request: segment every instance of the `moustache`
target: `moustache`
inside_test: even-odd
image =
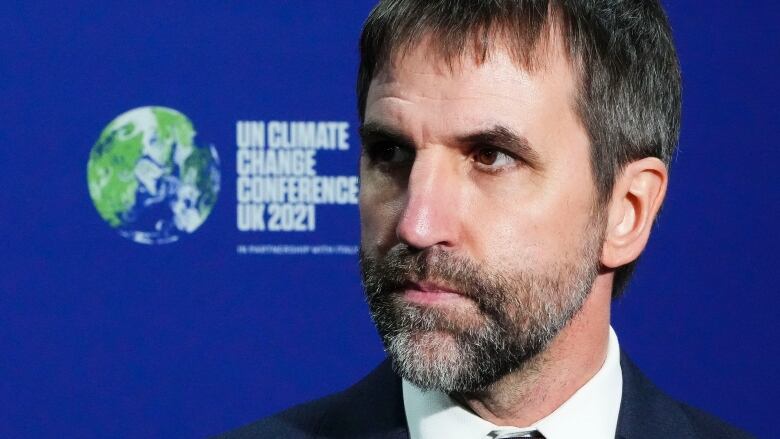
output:
[[[511,289],[509,281],[501,274],[489,269],[466,257],[454,254],[437,247],[430,248],[423,251],[414,251],[405,245],[399,245],[390,249],[387,254],[380,258],[370,257],[361,252],[360,258],[365,289],[369,300],[385,300],[390,296],[404,290],[411,283],[430,282],[444,286],[463,296],[472,300],[480,310],[489,314],[495,314],[496,309],[506,302],[508,293]]]

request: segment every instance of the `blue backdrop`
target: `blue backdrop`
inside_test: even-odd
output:
[[[5,0],[0,5],[0,227],[0,437],[202,437],[230,429],[295,403],[343,388],[371,369],[384,356],[359,288],[357,258],[351,250],[335,254],[276,255],[239,253],[239,245],[357,245],[359,235],[356,205],[318,205],[315,232],[241,232],[236,225],[236,121],[348,121],[350,150],[317,152],[318,175],[355,175],[358,151],[353,86],[357,60],[356,39],[372,1],[206,3],[202,2],[36,2]],[[680,148],[665,209],[627,297],[614,305],[614,323],[622,345],[663,389],[762,437],[777,437],[778,292],[777,277],[778,225],[778,71],[780,6],[771,0],[702,2],[679,0],[667,3],[684,72],[684,117]],[[87,165],[92,147],[110,120],[131,109],[150,105],[173,107],[190,118],[203,144],[213,144],[220,155],[222,188],[216,205],[202,227],[173,244],[148,246],[121,237],[97,214],[87,187]]]

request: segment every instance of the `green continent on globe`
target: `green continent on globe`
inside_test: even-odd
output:
[[[116,120],[104,129],[98,141],[91,151],[88,166],[88,180],[90,194],[101,217],[114,227],[118,227],[122,222],[120,215],[135,204],[138,182],[134,175],[134,169],[142,153],[143,147],[143,133],[135,129],[135,125],[130,121],[119,126]]]
[[[173,110],[161,107],[152,107],[152,111],[154,115],[157,125],[157,141],[162,145],[161,154],[164,158],[166,164],[170,164],[172,157],[172,149],[176,144],[176,147],[182,149],[177,153],[187,155],[193,148],[193,140],[195,132],[190,121],[182,114]]]

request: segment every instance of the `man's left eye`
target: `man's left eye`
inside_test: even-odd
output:
[[[509,167],[515,164],[517,160],[509,154],[497,148],[483,147],[476,150],[473,157],[475,162],[482,166],[492,168],[504,168]]]

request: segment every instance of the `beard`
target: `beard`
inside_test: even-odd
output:
[[[533,269],[528,268],[500,269],[479,263],[436,246],[423,250],[415,250],[404,244],[398,244],[381,257],[370,256],[361,248],[360,258],[362,277],[371,316],[397,373],[421,389],[441,391],[447,393],[471,393],[484,391],[501,378],[530,364],[532,359],[542,352],[581,308],[591,289],[600,267],[599,254],[603,241],[604,224],[596,216],[586,229],[581,248],[565,258],[547,266]],[[420,306],[404,300],[402,294],[410,282],[438,282],[456,290],[468,299],[465,306],[452,307]]]

